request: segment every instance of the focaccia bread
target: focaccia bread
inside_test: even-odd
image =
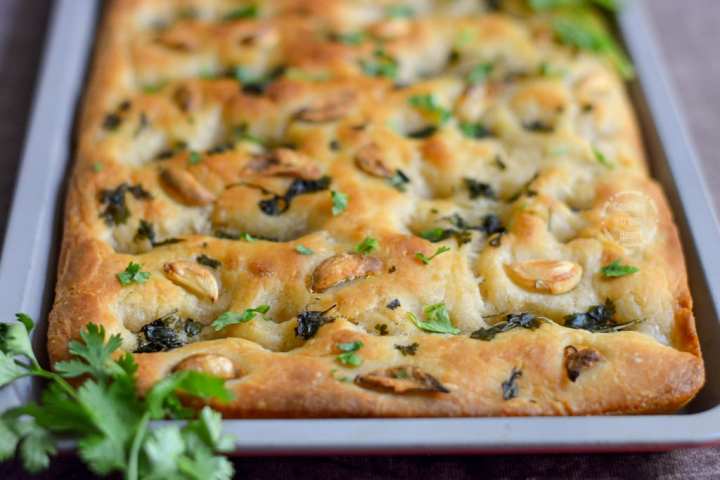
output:
[[[224,377],[236,400],[215,406],[232,417],[430,416],[543,415],[664,412],[680,408],[700,390],[704,376],[680,241],[664,193],[649,177],[638,129],[621,80],[607,59],[558,43],[544,14],[532,14],[515,0],[509,10],[477,0],[266,0],[115,0],[107,5],[80,124],[77,157],[69,187],[58,281],[47,343],[53,362],[68,357],[68,344],[90,322],[122,337],[124,351],[135,352],[141,391],[174,371],[192,368]]]

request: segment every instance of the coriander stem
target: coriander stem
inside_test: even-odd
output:
[[[128,462],[128,466],[125,478],[127,480],[138,480],[138,470],[139,452],[142,441],[145,436],[150,418],[150,411],[144,413],[137,428],[131,447]]]

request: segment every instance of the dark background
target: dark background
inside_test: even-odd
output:
[[[295,478],[335,480],[384,478],[454,480],[484,478],[534,478],[609,479],[617,478],[708,479],[720,478],[720,447],[645,454],[547,455],[486,456],[340,457],[242,458],[234,461],[238,479],[266,478],[281,480]],[[670,71],[671,78],[698,152],[716,210],[720,205],[720,173],[718,158],[720,154],[720,56],[717,49],[717,40],[720,36],[720,0],[644,0],[649,4],[652,23]],[[32,101],[35,78],[41,58],[46,29],[53,2],[48,0],[0,0],[0,168],[0,243],[3,238],[17,170]],[[54,459],[48,472],[32,478],[45,479],[75,479],[92,477],[73,456]],[[0,463],[0,479],[29,479],[17,463]]]

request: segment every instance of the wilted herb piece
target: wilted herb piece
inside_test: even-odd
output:
[[[391,79],[395,79],[398,72],[398,65],[396,59],[387,53],[382,49],[376,49],[371,60],[361,60],[360,65],[363,71],[366,75],[378,77],[385,77]]]
[[[425,321],[418,320],[416,316],[412,312],[408,312],[408,316],[415,325],[422,330],[435,333],[459,334],[460,330],[454,327],[451,322],[447,308],[444,303],[430,304],[424,307]]]
[[[594,147],[592,149],[595,158],[600,164],[609,169],[613,169],[615,167],[600,150]]]
[[[141,271],[142,265],[132,262],[130,262],[124,271],[119,273],[116,275],[118,280],[122,286],[127,286],[133,283],[141,284],[146,282],[150,278],[150,273]]]
[[[616,260],[605,266],[601,270],[603,276],[609,278],[621,277],[635,273],[639,271],[639,268],[633,266],[621,264],[619,260]]]
[[[339,215],[347,209],[349,197],[346,193],[333,190],[331,191],[332,211],[333,216]]]
[[[294,179],[286,191],[283,195],[275,195],[271,198],[262,200],[258,204],[260,209],[267,215],[274,216],[282,214],[289,209],[292,201],[297,196],[327,190],[330,184],[331,180],[329,176],[324,176],[319,179],[315,180]]]
[[[489,214],[483,217],[482,226],[482,230],[488,235],[492,235],[500,233],[504,233],[506,230],[498,216],[494,214]]]
[[[296,245],[294,249],[296,252],[302,255],[310,255],[314,254],[314,251],[302,245]]]
[[[437,126],[433,125],[428,125],[430,126],[423,127],[417,130],[406,133],[406,137],[414,139],[422,139],[430,137],[434,135],[438,130]]]
[[[256,314],[260,314],[263,315],[269,311],[270,306],[264,304],[256,307],[245,309],[242,313],[230,311],[225,312],[219,316],[216,320],[213,321],[211,325],[215,331],[219,331],[228,326],[240,323],[245,323],[255,318]]]
[[[259,144],[263,144],[263,140],[249,132],[249,128],[247,124],[243,124],[233,127],[233,135],[236,140],[241,141],[246,141]]]
[[[539,133],[552,133],[554,130],[554,126],[547,123],[541,120],[535,120],[523,123],[523,128],[529,131]]]
[[[511,314],[507,315],[505,321],[499,323],[487,328],[481,328],[471,333],[470,338],[486,341],[489,341],[495,338],[496,335],[506,332],[519,327],[527,329],[534,330],[540,326],[541,322],[533,314],[527,313],[520,313],[518,314]]]
[[[285,72],[286,68],[283,64],[274,68],[269,72],[264,75],[257,75],[250,72],[241,66],[236,67],[230,72],[232,76],[242,84],[242,91],[248,95],[261,95],[265,92],[269,85],[282,76]]]
[[[509,400],[518,396],[519,388],[517,384],[517,380],[522,376],[522,370],[513,368],[511,372],[510,376],[506,381],[502,382],[502,390],[503,400]]]
[[[492,63],[485,63],[474,66],[467,76],[467,82],[471,85],[476,85],[485,81],[492,71],[494,67]]]
[[[406,185],[410,183],[410,179],[401,169],[397,169],[393,175],[388,178],[388,182],[396,189],[401,192],[406,192]]]
[[[384,324],[376,324],[374,327],[375,331],[381,336],[385,336],[389,334],[389,332],[387,324],[382,323]]]
[[[567,375],[570,381],[575,382],[582,370],[584,370],[601,360],[600,354],[595,350],[588,348],[583,348],[579,350],[575,347],[571,345],[567,345],[564,350],[564,359]]]
[[[639,322],[633,321],[622,324],[617,323],[614,318],[616,311],[614,304],[610,299],[607,299],[604,305],[598,305],[591,307],[586,313],[577,313],[566,316],[564,325],[569,328],[582,329],[598,333],[604,333],[620,331],[634,325]]]
[[[130,216],[130,212],[127,206],[125,197],[128,192],[132,194],[135,199],[142,200],[147,200],[152,199],[152,195],[148,192],[139,184],[131,186],[124,182],[114,189],[104,189],[99,192],[99,201],[105,205],[105,209],[100,213],[100,217],[104,219],[108,226],[124,224]]]
[[[478,139],[488,138],[493,136],[493,133],[488,129],[481,123],[463,122],[459,123],[459,128],[463,135],[469,138]]]
[[[330,35],[330,40],[348,45],[359,45],[365,40],[365,36],[364,32],[349,32],[347,33],[335,33]]]
[[[465,177],[463,180],[465,185],[468,190],[470,198],[473,199],[480,197],[488,198],[493,200],[497,198],[496,194],[494,190],[490,184],[478,181],[474,179]]]
[[[153,244],[154,247],[158,247],[173,244],[179,243],[184,241],[183,239],[171,237],[160,241],[155,241]]]
[[[432,94],[423,94],[419,95],[415,95],[409,98],[408,103],[413,107],[431,118],[434,123],[438,125],[442,125],[448,121],[452,116],[451,111],[440,105]]]
[[[359,253],[366,254],[373,252],[379,248],[379,243],[377,239],[368,236],[364,238],[362,242],[355,247],[355,251]]]
[[[222,18],[227,21],[231,21],[250,18],[256,18],[258,15],[258,10],[257,5],[248,5],[236,9],[231,11]]]
[[[177,312],[172,312],[142,327],[138,335],[138,346],[135,351],[137,353],[148,353],[166,351],[181,347],[186,344],[199,334],[203,325],[191,319],[181,319]]]
[[[394,348],[401,352],[402,356],[414,356],[418,350],[419,344],[416,342],[413,343],[408,345],[394,345]]]
[[[391,5],[385,8],[385,13],[387,17],[394,18],[410,18],[415,16],[415,10],[411,6],[407,5]]]
[[[429,257],[425,255],[425,254],[421,252],[416,252],[415,256],[419,261],[426,265],[430,263],[434,258],[443,253],[447,252],[451,250],[448,246],[441,246],[436,250],[434,254]]]
[[[227,141],[214,146],[206,151],[206,155],[215,155],[227,152],[233,149],[235,146],[234,142],[230,141]],[[201,160],[197,160],[199,161],[195,163],[197,163]]]
[[[335,304],[326,310],[322,311],[305,311],[300,313],[297,317],[297,324],[295,331],[295,335],[306,340],[311,338],[315,335],[322,325],[333,322],[334,318],[328,318],[326,314],[337,306]]]
[[[339,343],[335,346],[343,353],[339,354],[336,358],[339,363],[345,366],[352,367],[356,367],[362,365],[362,359],[356,352],[363,347],[363,343],[359,341],[355,341],[353,342]]]
[[[445,229],[438,227],[421,232],[420,236],[425,239],[431,242],[436,243],[447,239],[451,237],[456,231],[452,229]]]
[[[210,267],[210,268],[215,269],[219,268],[222,265],[220,261],[210,257],[205,254],[202,254],[196,257],[196,262],[199,264]]]
[[[389,309],[392,310],[394,310],[400,307],[401,305],[401,301],[400,303],[399,299],[396,298],[392,300],[385,306]]]
[[[499,155],[497,155],[494,159],[495,166],[500,170],[503,171],[507,169],[507,165],[505,163]]]
[[[146,239],[150,241],[151,245],[155,246],[155,241],[156,235],[153,224],[143,219],[141,219],[135,236],[135,240],[139,240]]]
[[[524,195],[530,197],[536,196],[537,192],[531,189],[532,185],[539,176],[539,172],[536,172],[519,190],[507,199],[507,202],[511,203],[514,202]]]

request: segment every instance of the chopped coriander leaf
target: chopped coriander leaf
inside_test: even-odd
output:
[[[360,366],[363,362],[362,358],[355,352],[347,352],[340,354],[336,357],[338,362],[343,365],[349,367],[356,367]]]
[[[349,198],[347,194],[338,191],[332,190],[331,193],[332,208],[332,212],[333,216],[339,215],[347,209],[348,203]]]
[[[365,39],[365,34],[362,32],[350,32],[346,33],[339,33],[331,35],[331,40],[348,45],[358,45],[362,43]]]
[[[450,229],[445,229],[438,227],[432,229],[421,232],[420,236],[425,239],[430,241],[434,243],[444,240],[450,237],[455,232]]]
[[[412,312],[408,312],[408,317],[416,326],[422,330],[435,333],[459,334],[461,331],[452,325],[447,308],[444,303],[438,303],[436,304],[428,305],[424,307],[425,321],[418,320],[416,316]]]
[[[354,352],[358,350],[363,347],[363,343],[360,341],[349,342],[339,343],[335,346],[342,352]]]
[[[261,306],[246,309],[241,313],[230,311],[225,312],[222,314],[215,320],[211,324],[215,331],[219,331],[227,326],[240,323],[244,323],[254,319],[257,313],[263,315],[270,310],[270,305],[259,305]]]
[[[388,178],[388,182],[397,190],[401,192],[406,192],[406,185],[410,183],[410,179],[402,170],[398,169],[392,176]]]
[[[246,232],[244,232],[239,234],[238,238],[241,240],[251,243],[256,241],[257,239],[250,234]]]
[[[250,18],[256,18],[258,15],[258,10],[257,5],[248,5],[236,9],[231,11],[222,18],[227,21],[231,21]]]
[[[383,49],[377,49],[373,52],[373,56],[372,60],[361,60],[360,65],[363,71],[366,75],[378,77],[385,77],[391,79],[395,79],[398,72],[398,64],[396,59],[388,54]]]
[[[246,141],[259,144],[263,143],[262,139],[248,132],[248,126],[245,124],[237,126],[233,129],[233,134],[235,138],[239,141]]]
[[[142,265],[132,262],[130,262],[124,271],[119,273],[116,275],[118,280],[122,286],[127,286],[133,283],[141,284],[146,282],[150,278],[150,273],[141,271]]]
[[[594,147],[592,149],[595,159],[602,165],[609,169],[613,169],[614,167],[613,165],[602,152],[598,149]]]
[[[195,151],[192,151],[189,153],[188,162],[191,165],[195,165],[201,162],[202,160],[202,156],[199,152]]]
[[[103,164],[99,162],[95,162],[92,167],[93,171],[96,173],[98,173],[102,171],[104,167],[104,165]]]
[[[430,263],[434,258],[443,253],[447,252],[451,250],[448,246],[441,246],[436,250],[434,254],[428,257],[420,251],[415,254],[416,259],[417,259],[426,265]]]
[[[474,66],[467,76],[467,82],[472,85],[476,85],[484,82],[487,78],[492,72],[494,67],[492,63],[485,63]]]
[[[440,105],[432,94],[422,94],[420,95],[415,95],[409,98],[408,102],[411,106],[432,118],[433,122],[439,125],[442,125],[451,119],[452,114],[449,110]]]
[[[612,62],[624,78],[632,79],[635,73],[632,64],[620,47],[599,21],[591,15],[581,11],[577,12],[557,14],[553,17],[552,25],[555,36],[562,42],[568,45],[602,55]]]
[[[385,8],[386,15],[391,18],[410,18],[415,16],[415,10],[411,6],[407,5],[391,5]]]
[[[196,262],[202,265],[208,266],[213,269],[217,269],[222,265],[220,261],[210,257],[205,254],[202,254],[196,257]]]
[[[302,245],[296,245],[294,249],[296,252],[302,255],[310,255],[315,254],[313,250]]]
[[[361,243],[360,243],[355,247],[355,251],[359,253],[366,254],[373,252],[379,248],[379,244],[378,240],[372,237],[368,236],[363,239]]]
[[[481,123],[461,122],[459,125],[459,129],[463,135],[469,138],[478,139],[488,138],[493,136],[493,133],[488,129]]]
[[[639,268],[629,265],[622,265],[618,259],[601,268],[602,275],[607,278],[612,278],[621,277],[633,274],[638,272]]]

